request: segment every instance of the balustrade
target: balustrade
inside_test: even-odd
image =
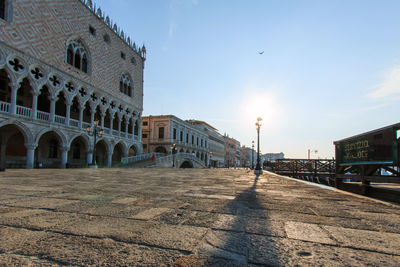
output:
[[[0,102],[0,112],[6,112],[8,113],[10,109],[10,103],[5,102],[1,101]]]
[[[82,122],[82,128],[84,129],[88,129],[86,128],[91,127],[91,124],[86,122]]]
[[[74,119],[70,119],[69,125],[75,127],[79,128],[79,121]]]
[[[61,124],[65,124],[66,120],[66,118],[61,116],[55,115],[55,122]]]
[[[30,108],[29,108],[22,106],[18,106],[17,104],[16,111],[17,115],[20,115],[21,116],[30,118],[31,116],[32,109]]]
[[[46,112],[41,111],[37,111],[37,119],[47,121],[51,120],[50,119],[50,114]]]
[[[104,128],[104,133],[106,134],[110,134],[110,129],[108,128]]]

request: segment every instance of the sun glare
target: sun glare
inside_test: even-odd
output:
[[[262,124],[265,125],[275,126],[279,121],[282,114],[276,98],[274,94],[270,92],[263,92],[261,93],[253,93],[249,94],[244,100],[241,105],[241,119],[247,124],[251,123],[255,123],[258,117],[262,117]]]

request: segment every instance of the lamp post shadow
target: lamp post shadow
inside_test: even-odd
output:
[[[261,175],[249,176],[254,178],[252,185],[235,196],[235,198],[227,203],[221,208],[221,212],[218,219],[204,237],[204,242],[200,243],[197,249],[197,255],[202,261],[201,265],[208,266],[240,266],[252,264],[274,266],[279,266],[279,258],[275,250],[273,242],[268,241],[268,236],[274,236],[270,223],[268,207],[259,200],[257,187],[260,183]],[[259,255],[265,252],[265,246],[268,246],[268,255]],[[258,250],[258,244],[262,242],[263,250]]]

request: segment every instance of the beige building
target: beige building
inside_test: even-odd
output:
[[[207,134],[209,142],[208,148],[209,150],[209,161],[207,166],[214,167],[224,167],[225,147],[225,142],[224,138],[218,131],[218,130],[209,124],[203,121],[195,120],[188,120],[188,122],[200,130]]]
[[[31,168],[38,165],[46,167],[84,166],[92,162],[94,147],[97,152],[96,160],[100,165],[109,166],[120,161],[121,157],[141,153],[141,114],[143,107],[143,72],[146,53],[145,47],[138,48],[110,18],[99,8],[95,8],[90,0],[54,0],[38,1],[34,0],[18,1],[5,0],[0,2],[0,121],[1,163],[3,167],[24,167]],[[93,137],[88,135],[86,128],[94,125],[95,120],[103,130],[105,135],[98,138],[95,146]]]
[[[177,153],[190,153],[194,155],[199,159],[204,162],[207,167],[209,156],[209,149],[208,151],[209,142],[207,134],[191,124],[172,115],[162,115],[158,116],[144,116],[142,119],[143,132],[142,130],[143,153],[157,152],[167,154],[171,154],[174,146]]]
[[[236,167],[240,166],[240,142],[235,139],[228,136],[229,135],[224,135],[225,143],[225,167]]]

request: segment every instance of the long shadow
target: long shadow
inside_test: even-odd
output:
[[[223,214],[229,214],[234,215],[234,220],[228,224],[230,226],[223,230],[217,227],[212,229],[212,234],[205,240],[215,249],[207,256],[210,257],[205,265],[210,266],[241,266],[249,264],[266,266],[280,266],[278,254],[274,247],[274,243],[269,237],[274,235],[271,231],[270,223],[268,217],[268,209],[260,200],[257,196],[257,186],[261,176],[256,175],[252,186],[236,195],[235,199],[227,203],[223,208]]]

